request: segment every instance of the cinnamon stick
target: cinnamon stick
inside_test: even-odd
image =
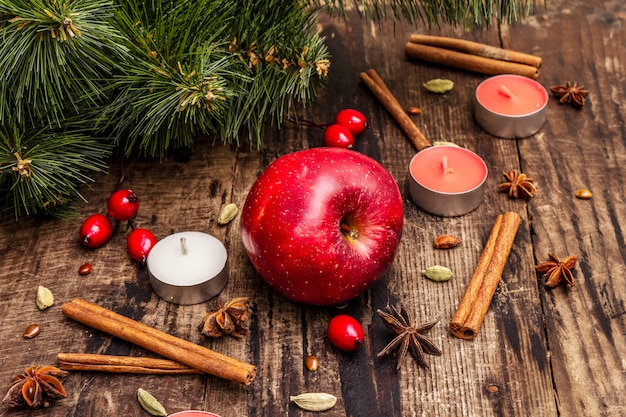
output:
[[[203,372],[175,361],[157,358],[105,355],[99,354],[77,353],[59,353],[57,357],[60,369],[68,371],[94,371],[116,373],[149,374],[170,374],[174,375],[197,374],[202,374]]]
[[[397,122],[408,138],[418,151],[431,146],[429,141],[406,113],[395,97],[378,74],[374,69],[369,69],[368,71],[360,73],[360,78],[378,99]]]
[[[525,76],[532,79],[538,78],[539,74],[539,69],[534,66],[520,63],[501,60],[479,56],[453,50],[445,49],[432,46],[408,42],[405,47],[405,52],[408,57],[468,70],[491,75],[508,74],[513,74]]]
[[[507,212],[496,218],[494,225],[477,265],[459,305],[450,323],[449,327],[452,334],[458,338],[470,340],[476,336],[482,324],[496,289],[500,280],[516,235],[521,219],[517,213]]]
[[[540,68],[542,64],[542,57],[501,48],[476,42],[456,38],[415,34],[410,35],[410,36],[410,42],[425,45],[454,50],[470,54],[498,60],[514,62]]]
[[[96,329],[138,345],[167,358],[209,374],[250,386],[256,375],[256,367],[252,365],[227,356],[191,342],[179,338],[160,331],[92,303],[79,299],[75,299],[64,304],[61,311],[68,317]]]

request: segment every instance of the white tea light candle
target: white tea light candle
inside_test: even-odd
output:
[[[214,236],[202,232],[188,231],[170,235],[157,242],[148,255],[147,262],[151,283],[154,290],[160,297],[167,301],[178,304],[197,304],[214,297],[223,289],[228,280],[226,264],[227,254],[224,245]]]

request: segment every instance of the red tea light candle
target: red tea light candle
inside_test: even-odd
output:
[[[524,138],[534,134],[544,125],[548,98],[547,90],[539,83],[529,78],[519,75],[505,74],[489,78],[481,83],[476,89],[475,102],[475,118],[482,129],[494,136],[505,138]]]
[[[208,412],[196,410],[191,410],[187,411],[183,411],[179,412],[169,415],[169,417],[221,417],[217,415],[209,412]]]
[[[477,154],[462,147],[445,145],[426,148],[415,155],[409,165],[410,181],[410,193],[413,200],[420,208],[429,213],[441,216],[457,216],[465,214],[477,208],[483,200],[484,194],[484,186],[488,173],[486,164]]]
[[[227,266],[227,253],[223,244],[215,237],[206,233],[194,231],[189,231],[172,234],[157,242],[149,252],[146,263],[149,272],[150,282],[157,295],[167,301],[177,304],[187,305],[201,303],[216,296],[224,288],[228,281]]]

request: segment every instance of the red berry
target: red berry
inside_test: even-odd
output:
[[[124,221],[129,220],[135,217],[138,211],[139,203],[137,196],[132,190],[118,190],[109,197],[107,204],[107,213],[113,218],[119,221]]]
[[[102,214],[94,214],[86,218],[81,226],[79,235],[80,241],[83,245],[89,248],[96,248],[107,242],[111,236],[113,231],[113,227],[109,218]]]
[[[358,321],[351,316],[340,314],[331,319],[328,325],[327,332],[328,338],[331,344],[341,350],[348,351],[353,351],[358,349],[362,346],[364,339],[364,332],[362,327]]]
[[[368,126],[366,117],[360,111],[353,109],[343,109],[337,114],[335,119],[335,123],[341,125],[345,127],[355,136],[357,136],[364,132]]]
[[[354,144],[354,138],[351,132],[345,127],[338,124],[332,124],[325,129],[323,137],[325,145],[329,147],[352,148]]]
[[[153,246],[156,244],[157,240],[153,233],[146,229],[140,228],[136,228],[127,236],[127,250],[131,258],[141,263],[145,263],[148,255]]]

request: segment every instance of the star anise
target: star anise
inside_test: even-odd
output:
[[[576,286],[575,285],[573,274],[571,271],[574,267],[580,255],[572,255],[568,256],[562,261],[555,254],[549,254],[550,261],[541,263],[534,268],[548,278],[546,285],[553,288],[560,284],[564,279],[570,287]]]
[[[578,86],[576,81],[572,84],[568,80],[565,85],[552,86],[551,90],[558,99],[559,97],[559,103],[564,104],[571,104],[577,107],[582,108],[585,102],[585,99],[589,93],[589,91],[585,89],[583,85]]]
[[[387,304],[385,313],[378,308],[377,312],[382,319],[385,325],[394,332],[397,336],[376,356],[380,357],[388,355],[398,348],[399,350],[397,368],[399,370],[408,351],[421,367],[429,368],[429,365],[425,359],[424,354],[437,355],[441,355],[442,351],[423,335],[431,329],[439,320],[417,327],[412,327],[410,323],[410,319],[406,310],[402,305],[392,307]]]
[[[8,391],[1,402],[11,407],[18,407],[23,405],[27,405],[33,408],[39,406],[48,407],[52,400],[64,398],[67,396],[61,382],[69,373],[52,366],[38,366],[27,367],[24,372],[13,377]]]
[[[242,338],[247,334],[248,330],[246,321],[248,317],[249,301],[249,297],[239,297],[227,302],[223,308],[218,304],[214,307],[212,311],[205,315],[199,327],[202,333],[210,337],[216,338],[221,337],[227,334],[237,338]]]
[[[520,197],[527,198],[532,198],[536,191],[536,187],[534,184],[534,180],[523,173],[519,173],[514,169],[503,174],[507,181],[499,184],[499,191],[503,192],[507,192],[510,198],[516,198]]]

